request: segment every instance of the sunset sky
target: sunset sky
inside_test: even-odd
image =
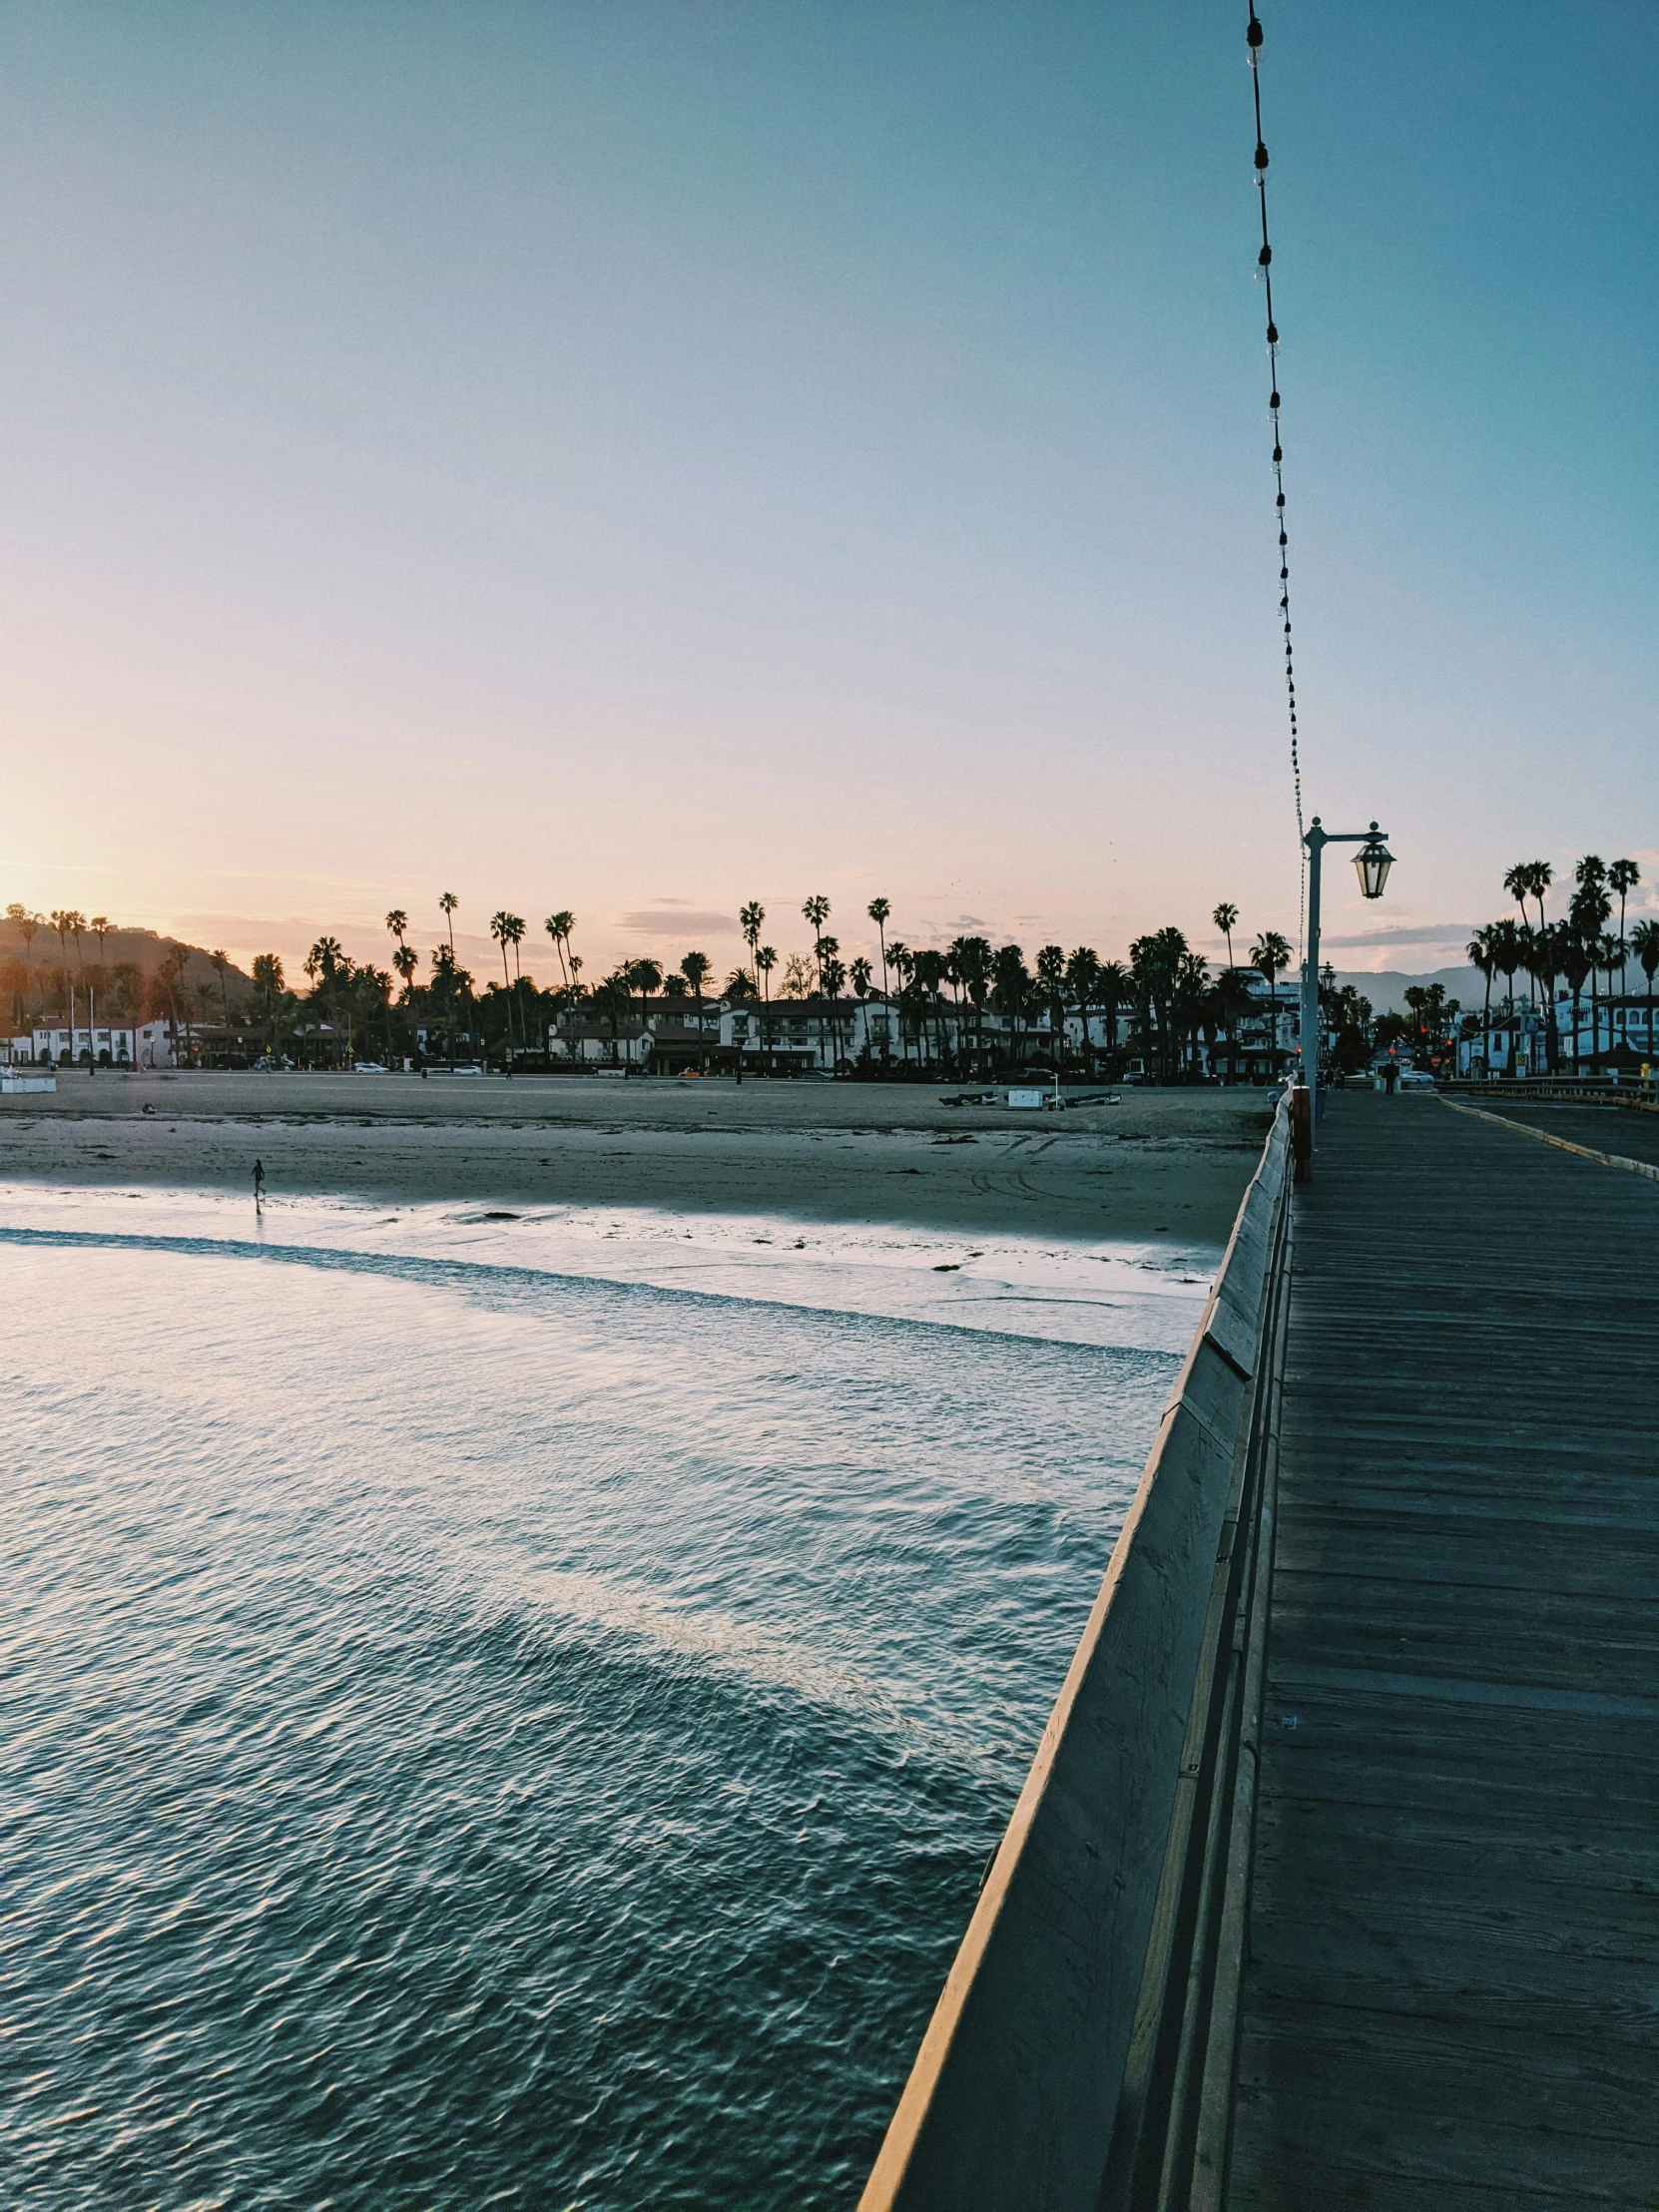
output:
[[[1210,949],[1216,900],[1296,937],[1298,876],[1283,705],[1243,6],[1115,0],[638,0],[92,5],[0,7],[5,801],[0,894],[294,956],[323,928],[383,961],[389,904],[435,943],[444,888],[481,963],[489,911],[574,908],[590,978],[623,951],[738,953],[736,906],[758,896],[781,948],[806,941],[801,899],[824,890],[849,950],[876,890],[911,943],[962,929],[1122,953],[1131,935],[1173,920]],[[1342,830],[1381,818],[1400,862],[1381,908],[1335,885],[1326,947],[1342,966],[1429,969],[1457,955],[1515,858],[1630,853],[1659,877],[1655,647],[1659,15],[1647,2],[1267,0],[1265,73],[1308,807]]]

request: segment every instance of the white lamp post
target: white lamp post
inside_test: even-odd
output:
[[[1375,820],[1366,832],[1326,833],[1317,815],[1304,838],[1310,862],[1306,957],[1302,973],[1301,1012],[1301,1046],[1302,1080],[1310,1088],[1310,1137],[1314,1125],[1318,1075],[1321,858],[1324,847],[1331,842],[1355,842],[1363,848],[1354,858],[1363,897],[1369,900],[1381,898],[1393,860]]]

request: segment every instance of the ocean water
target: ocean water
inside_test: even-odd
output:
[[[0,2201],[39,2207],[484,2208],[851,2206],[1094,1594],[1216,1256],[1032,1247],[943,1262],[918,1238],[818,1239],[783,1221],[685,1225],[669,1217],[494,1220],[456,1210],[251,1209],[189,1194],[42,1193],[0,1193]]]

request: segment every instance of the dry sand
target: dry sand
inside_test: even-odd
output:
[[[74,1187],[129,1185],[247,1192],[256,1155],[263,1161],[272,1196],[343,1196],[404,1205],[425,1200],[671,1208],[711,1215],[768,1211],[813,1222],[901,1224],[960,1234],[1019,1233],[1095,1240],[1168,1236],[1189,1245],[1224,1243],[1265,1139],[1273,1095],[1263,1091],[1120,1091],[1121,1103],[1035,1113],[963,1102],[963,1087],[712,1080],[186,1073],[137,1075],[62,1073],[57,1092],[0,1098],[0,1178]]]

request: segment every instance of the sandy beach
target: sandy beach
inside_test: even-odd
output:
[[[256,1156],[263,1161],[272,1197],[343,1196],[404,1205],[425,1201],[647,1207],[717,1215],[765,1210],[823,1224],[888,1223],[959,1234],[1015,1233],[1084,1239],[1172,1237],[1191,1244],[1224,1243],[1260,1151],[1271,1105],[1266,1091],[1120,1091],[1119,1102],[1042,1113],[964,1102],[961,1087],[656,1080],[225,1074],[62,1074],[57,1092],[0,1099],[0,1178],[75,1188],[129,1186],[247,1192]]]

